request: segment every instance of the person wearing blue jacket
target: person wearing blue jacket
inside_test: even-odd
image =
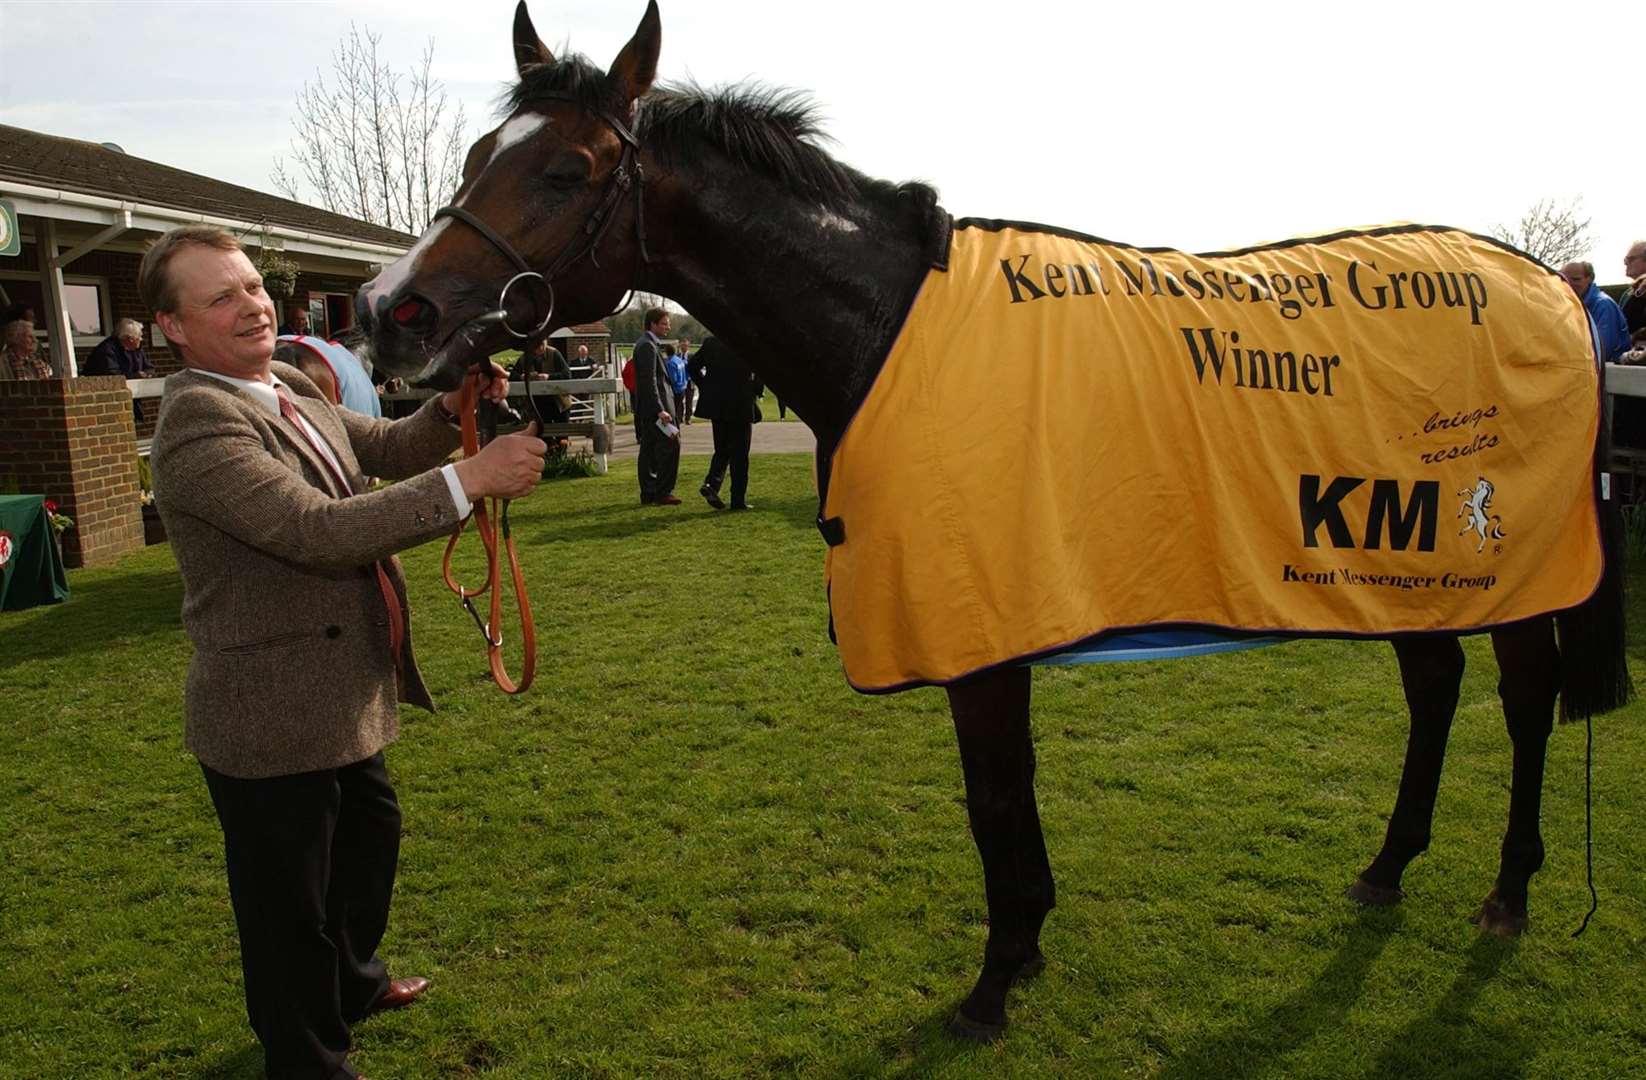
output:
[[[1601,360],[1605,362],[1613,362],[1630,346],[1630,337],[1626,320],[1618,304],[1596,286],[1593,264],[1585,261],[1572,261],[1563,266],[1560,274],[1581,299],[1593,322],[1597,333]]]
[[[662,349],[665,369],[673,395],[673,413],[677,420],[683,422],[684,410],[684,400],[689,383],[686,361],[683,355],[679,354],[672,344],[663,344]]]

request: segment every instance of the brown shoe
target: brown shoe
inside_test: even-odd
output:
[[[679,497],[670,494],[659,497],[656,501],[656,505],[665,506],[671,506],[680,505],[682,501]]]
[[[426,992],[430,984],[426,977],[409,977],[391,981],[386,992],[372,1005],[371,1012],[402,1008],[412,1003]]]

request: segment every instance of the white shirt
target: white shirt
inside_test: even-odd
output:
[[[279,399],[273,387],[286,385],[271,373],[269,382],[234,377],[198,368],[191,369],[245,391],[272,415],[280,419]],[[471,513],[472,505],[464,492],[453,465],[447,464],[440,467],[460,521]],[[330,446],[299,409],[296,416],[310,440],[328,460],[339,477],[345,475]]]

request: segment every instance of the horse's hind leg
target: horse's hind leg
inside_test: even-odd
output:
[[[1054,903],[1054,885],[1044,844],[1033,787],[1035,760],[1029,725],[1030,673],[1026,667],[1013,667],[981,675],[948,688],[965,780],[968,818],[983,866],[990,924],[983,968],[973,989],[949,1024],[952,1034],[984,1042],[999,1037],[1006,1024],[1005,1000],[1011,984],[1039,973],[1045,962],[1038,943],[1042,922]]]
[[[1411,719],[1408,743],[1398,794],[1381,851],[1349,888],[1346,895],[1364,904],[1380,906],[1395,904],[1402,898],[1400,883],[1407,865],[1429,846],[1435,804],[1451,726],[1456,709],[1464,666],[1464,655],[1456,636],[1428,635],[1392,639]]]
[[[1481,930],[1504,936],[1520,934],[1528,925],[1527,904],[1530,879],[1542,865],[1545,855],[1539,823],[1547,745],[1560,686],[1559,659],[1552,619],[1546,617],[1524,621],[1491,633],[1500,671],[1499,692],[1513,749],[1509,823],[1502,845],[1500,870],[1495,884],[1472,920]]]

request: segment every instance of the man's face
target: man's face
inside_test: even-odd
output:
[[[1631,279],[1639,277],[1646,273],[1646,243],[1638,243],[1630,247],[1624,258],[1624,266],[1625,272]]]
[[[691,345],[690,339],[681,338],[680,343],[680,350],[683,354],[688,351]]]
[[[310,318],[306,311],[300,311],[294,316],[293,323],[294,329],[299,333],[304,335],[308,334],[311,328]]]
[[[141,346],[142,340],[141,334],[125,334],[119,336],[118,340],[123,347],[129,351],[135,351]]]
[[[671,332],[672,326],[671,318],[668,314],[664,314],[661,319],[650,327],[651,332],[660,338],[666,336]]]
[[[579,360],[586,360],[589,354],[588,347],[586,346],[579,346],[578,354]]]
[[[156,316],[166,337],[182,347],[188,366],[235,377],[266,380],[275,340],[276,317],[273,302],[263,288],[260,276],[244,253],[191,244],[172,257],[169,270],[178,295],[176,312],[159,312]]]
[[[1578,296],[1584,296],[1593,280],[1593,275],[1586,272],[1583,266],[1577,263],[1569,263],[1559,272]]]

